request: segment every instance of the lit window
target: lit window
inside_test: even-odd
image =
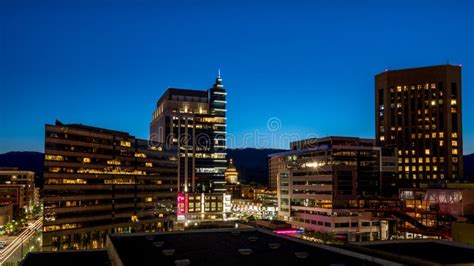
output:
[[[456,99],[452,99],[451,101],[451,105],[456,105],[457,103]]]
[[[452,141],[452,146],[458,146],[458,142],[455,140]]]
[[[436,138],[437,137],[437,133],[435,132],[432,133],[432,138]]]
[[[120,145],[124,147],[131,147],[131,142],[127,141],[120,141]]]
[[[91,159],[86,157],[83,158],[83,163],[90,163],[91,161]]]
[[[439,141],[440,145],[440,146],[444,146],[444,141],[442,140]]]
[[[458,149],[452,149],[452,154],[457,155],[458,153]]]
[[[436,100],[432,100],[431,103],[432,106],[435,106],[436,104]]]
[[[145,200],[145,202],[152,202],[152,197],[146,197]]]
[[[453,132],[452,135],[453,138],[457,138],[458,136],[457,132]]]
[[[145,166],[148,167],[153,167],[153,164],[150,162],[146,162]]]
[[[107,164],[112,165],[119,165],[122,163],[120,161],[116,160],[109,160],[108,159]]]
[[[425,155],[430,155],[430,150],[429,149],[425,149]]]
[[[45,159],[47,160],[62,161],[64,160],[63,156],[59,155],[45,155]]]
[[[439,132],[439,137],[442,138],[444,137],[444,132]]]
[[[384,136],[380,136],[380,141],[384,141],[385,137],[384,139]]]

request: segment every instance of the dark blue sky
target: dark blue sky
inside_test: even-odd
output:
[[[80,123],[126,131],[138,137],[147,138],[149,121],[156,102],[168,86],[203,89],[211,86],[220,66],[228,93],[228,132],[231,136],[231,146],[265,146],[286,147],[285,134],[291,134],[291,138],[313,135],[350,135],[364,137],[374,137],[374,75],[384,70],[446,63],[463,64],[464,153],[474,153],[474,52],[474,1],[398,1],[149,1],[16,1],[0,2],[1,25],[0,48],[0,152],[15,150],[43,150],[44,124],[60,119],[65,123]],[[278,131],[268,131],[267,119],[277,117],[282,124]],[[268,140],[257,140],[262,136]]]

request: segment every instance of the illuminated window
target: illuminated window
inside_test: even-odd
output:
[[[432,138],[436,138],[437,137],[437,133],[435,132],[432,133]]]
[[[458,146],[458,142],[455,140],[452,141],[452,146]]]
[[[384,141],[385,137],[384,139],[384,136],[380,136],[380,141]]]
[[[457,155],[458,154],[458,150],[456,149],[452,149],[452,154]]]
[[[418,158],[418,162],[421,163],[423,163],[423,158],[419,157],[421,158]]]
[[[458,136],[457,132],[453,132],[452,135],[453,138],[457,138]]]
[[[431,89],[436,89],[436,84],[434,83],[431,84]]]
[[[153,167],[153,164],[150,162],[146,162],[145,166],[148,167]]]
[[[428,163],[430,162],[430,158],[428,156],[426,159],[425,157],[425,162]]]
[[[145,200],[145,202],[152,202],[152,197],[146,197]]]
[[[456,105],[457,103],[456,99],[452,99],[451,101],[451,105]]]
[[[444,136],[444,132],[439,132],[439,138],[443,138]]]
[[[45,155],[45,160],[63,161],[64,161],[64,160],[63,156],[59,155]]]
[[[429,149],[425,149],[425,155],[430,155],[430,150]]]
[[[91,161],[91,159],[86,157],[83,158],[83,163],[90,163]]]
[[[135,153],[135,157],[140,158],[146,158],[146,155],[143,153]]]
[[[444,157],[440,157],[440,163],[444,163]]]
[[[131,147],[131,142],[127,141],[120,141],[120,146],[125,147]]]
[[[107,164],[112,165],[119,165],[122,163],[120,161],[116,160],[109,160],[108,159]]]
[[[452,157],[452,162],[458,163],[456,162],[458,162],[458,158],[456,157]]]
[[[457,113],[457,109],[454,107],[451,108],[451,113]]]
[[[444,141],[442,140],[439,141],[440,145],[440,146],[444,146]]]
[[[436,100],[432,100],[431,103],[432,106],[435,106],[436,104]]]

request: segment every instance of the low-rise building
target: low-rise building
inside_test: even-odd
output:
[[[231,212],[231,195],[224,193],[178,193],[177,200],[177,219],[179,228],[183,228],[190,224],[198,224],[208,222],[226,221],[230,216]]]
[[[16,168],[0,168],[0,188],[2,187],[8,190],[8,187],[12,188],[12,186],[21,186],[21,194],[17,195],[22,199],[15,200],[14,205],[14,215],[17,216],[20,210],[29,211],[33,208],[34,205],[38,204],[37,198],[35,196],[36,190],[34,181],[35,173],[31,171],[21,171]]]

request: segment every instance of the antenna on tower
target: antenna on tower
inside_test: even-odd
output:
[[[221,78],[221,71],[219,67],[218,70],[218,78]]]

